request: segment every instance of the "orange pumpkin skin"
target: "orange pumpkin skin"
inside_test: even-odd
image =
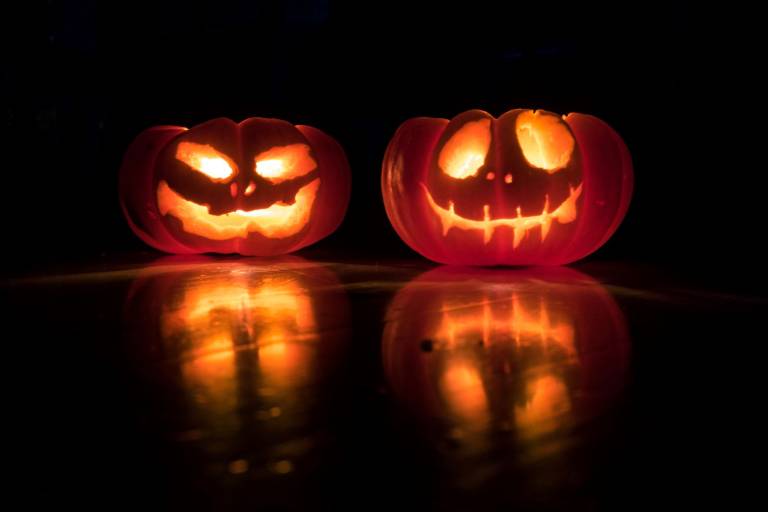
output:
[[[350,194],[350,171],[345,154],[338,143],[320,130],[275,119],[252,118],[239,123],[220,117],[189,129],[175,126],[157,126],[142,132],[128,148],[120,171],[119,190],[122,209],[130,227],[144,242],[161,251],[182,254],[205,253],[237,253],[245,255],[268,256],[293,252],[326,237],[338,227],[346,211]]]
[[[603,245],[617,228],[627,211],[633,188],[633,172],[629,151],[617,133],[601,120],[585,114],[571,114],[561,117],[548,112],[517,109],[509,111],[497,119],[480,110],[467,111],[450,120],[434,118],[414,118],[401,125],[388,146],[382,168],[382,194],[389,219],[399,236],[412,248],[427,258],[440,263],[466,265],[561,265],[583,258]]]

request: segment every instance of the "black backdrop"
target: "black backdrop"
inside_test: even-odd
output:
[[[621,260],[704,270],[700,275],[747,284],[765,294],[763,260],[766,173],[760,136],[743,118],[761,121],[762,111],[747,93],[745,70],[764,68],[765,57],[753,60],[738,36],[749,32],[744,21],[757,17],[713,3],[716,11],[702,16],[697,7],[661,2],[556,5],[551,2],[443,2],[426,6],[413,2],[258,1],[47,2],[18,19],[2,6],[2,155],[2,257],[10,262],[0,272],[15,273],[82,261],[110,262],[136,250],[151,253],[129,230],[119,211],[116,176],[125,148],[140,131],[155,124],[193,125],[215,117],[271,116],[318,127],[337,138],[347,151],[353,173],[353,198],[343,227],[309,251],[322,257],[415,257],[390,228],[379,195],[380,162],[386,145],[399,124],[412,116],[449,116],[477,107],[496,115],[514,107],[597,114],[620,132],[634,155],[636,193],[626,219],[613,238],[590,259]],[[147,404],[122,365],[122,345],[103,342],[122,321],[109,303],[125,291],[116,283],[98,289],[106,298],[104,311],[71,312],[94,303],[92,288],[51,287],[14,292],[20,314],[10,310],[22,328],[6,330],[7,348],[29,350],[22,356],[6,355],[12,379],[7,398],[8,424],[22,431],[5,439],[23,452],[24,466],[10,465],[12,472],[33,481],[34,491],[23,496],[62,499],[58,489],[107,493],[133,504],[152,492],[171,467],[145,463],[170,457],[166,449],[134,435]],[[762,326],[739,311],[764,307],[764,302],[733,302],[739,314],[718,311],[731,296],[723,295],[711,307],[650,310],[635,320],[637,382],[632,397],[635,415],[627,418],[642,440],[647,427],[652,433],[633,450],[656,456],[653,466],[610,475],[617,495],[628,489],[647,491],[646,499],[662,499],[652,480],[660,473],[685,500],[707,500],[723,486],[714,467],[737,476],[741,496],[745,463],[720,464],[719,451],[755,458],[746,416],[765,401],[748,393],[763,387],[746,382],[765,371],[747,372],[747,361],[754,360]],[[361,426],[376,424],[383,408],[378,401],[345,414],[368,414],[372,421],[350,421],[354,449],[371,440]],[[413,477],[414,489],[422,484],[413,470],[383,466],[371,477],[353,467],[352,489],[394,470]],[[357,305],[357,323],[379,327],[370,298]],[[360,376],[378,364],[372,357],[357,365],[348,381],[369,383]],[[358,456],[372,460],[394,447],[384,442]],[[375,336],[358,345],[356,356],[373,349]],[[695,484],[690,495],[680,481],[687,476]],[[749,441],[748,450],[735,447],[739,440]],[[353,396],[368,396],[365,386]]]
[[[761,257],[756,222],[763,207],[759,191],[767,179],[738,139],[743,128],[728,118],[744,101],[723,91],[739,79],[724,45],[738,29],[721,19],[714,25],[702,22],[695,7],[668,3],[639,5],[514,2],[469,2],[422,5],[415,2],[247,1],[173,2],[51,2],[22,29],[23,37],[8,40],[6,65],[3,70],[6,100],[3,139],[7,145],[5,215],[6,256],[18,262],[43,264],[147,249],[129,230],[120,213],[116,193],[117,173],[124,149],[141,129],[158,124],[193,125],[221,115],[237,120],[252,116],[276,117],[317,127],[337,138],[347,151],[353,173],[353,197],[344,225],[316,248],[326,254],[396,256],[415,255],[396,237],[384,213],[379,190],[380,161],[388,141],[401,121],[418,115],[450,117],[466,109],[480,108],[496,115],[516,106],[590,113],[608,121],[625,139],[635,160],[636,190],[629,214],[614,238],[594,257],[707,265]]]

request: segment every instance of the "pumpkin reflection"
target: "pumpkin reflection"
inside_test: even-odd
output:
[[[389,307],[383,341],[383,358],[386,376],[397,398],[440,439],[458,439],[468,452],[483,451],[493,442],[495,451],[505,441],[532,448],[538,456],[557,448],[570,427],[588,419],[610,404],[622,387],[628,358],[628,336],[621,312],[609,294],[593,279],[567,268],[548,268],[517,270],[462,269],[446,267],[425,273],[402,289]]]
[[[319,340],[311,302],[306,289],[289,276],[264,278],[252,284],[246,275],[208,281],[203,285],[184,288],[179,297],[179,303],[170,305],[163,311],[161,325],[163,338],[184,347],[185,355],[191,359],[184,363],[183,370],[190,383],[201,382],[207,387],[221,372],[225,376],[234,374],[233,370],[235,350],[246,348],[253,349],[263,384],[269,388],[288,389],[302,385],[307,380],[313,346]],[[230,367],[227,371],[220,368]]]
[[[169,258],[170,263],[150,267],[134,285],[128,302],[131,316],[145,319],[153,324],[149,347],[163,359],[162,378],[167,379],[168,368],[176,375],[170,406],[187,410],[173,415],[182,423],[176,426],[181,437],[203,441],[205,447],[215,455],[221,472],[229,459],[245,456],[252,463],[259,461],[263,467],[294,467],[293,460],[308,450],[307,425],[327,391],[346,336],[347,306],[344,292],[333,274],[322,266],[294,258],[283,258],[265,265],[209,260],[187,264],[185,259]],[[254,437],[269,436],[271,448],[263,453],[235,453],[237,447],[247,446]]]

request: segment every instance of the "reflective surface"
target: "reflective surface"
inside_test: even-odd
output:
[[[388,310],[382,348],[385,373],[397,399],[410,407],[413,414],[424,422],[427,431],[452,442],[448,455],[453,458],[471,458],[473,465],[455,467],[459,470],[476,471],[474,464],[486,464],[481,458],[490,456],[497,463],[505,464],[536,461],[563,450],[573,428],[607,408],[624,386],[630,350],[629,338],[623,315],[605,288],[584,274],[565,268],[544,268],[520,270],[493,270],[443,267],[424,273],[399,291]]]
[[[172,510],[245,510],[402,508],[451,510],[542,509],[625,509],[630,495],[634,506],[650,506],[663,496],[687,496],[681,477],[710,471],[712,415],[700,404],[711,397],[700,384],[717,378],[698,356],[710,350],[706,335],[738,340],[752,332],[767,301],[679,283],[654,268],[603,263],[566,268],[507,270],[436,267],[420,260],[395,262],[337,262],[326,260],[168,257],[146,261],[108,262],[7,281],[15,343],[30,353],[8,359],[15,386],[7,389],[22,402],[11,422],[17,425],[24,470],[56,489],[55,499],[109,509],[115,504]]]
[[[307,435],[322,425],[316,412],[328,395],[335,368],[341,362],[349,335],[349,308],[346,296],[333,272],[320,265],[289,257],[276,260],[264,268],[235,260],[223,264],[201,258],[194,259],[169,257],[141,271],[129,290],[124,317],[129,342],[138,344],[137,350],[149,350],[147,361],[160,360],[159,376],[171,387],[176,439],[188,441],[201,458],[201,469],[214,480],[244,473],[261,478],[290,473],[311,454],[314,443]]]

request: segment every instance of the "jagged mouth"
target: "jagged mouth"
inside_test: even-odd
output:
[[[297,190],[293,204],[288,204],[281,201],[262,209],[248,210],[238,210],[218,215],[211,214],[209,206],[195,203],[184,198],[172,189],[166,181],[160,181],[157,191],[158,207],[162,215],[171,215],[180,221],[185,232],[214,240],[226,240],[238,237],[245,238],[251,233],[256,232],[266,237],[275,239],[289,237],[301,231],[308,222],[319,185],[319,177]]]
[[[444,237],[453,228],[465,230],[478,230],[483,232],[483,244],[490,242],[497,227],[508,227],[514,230],[513,248],[517,248],[527,233],[532,229],[540,226],[541,241],[543,242],[547,237],[553,221],[556,220],[563,225],[572,222],[577,218],[577,207],[576,203],[582,192],[582,183],[575,188],[569,186],[569,196],[558,206],[550,212],[549,197],[545,197],[545,203],[542,213],[537,215],[523,216],[518,205],[516,217],[491,219],[490,214],[490,208],[489,204],[484,204],[484,218],[479,220],[466,218],[456,213],[454,203],[450,201],[447,209],[437,204],[426,185],[422,183],[428,203],[440,220]]]

